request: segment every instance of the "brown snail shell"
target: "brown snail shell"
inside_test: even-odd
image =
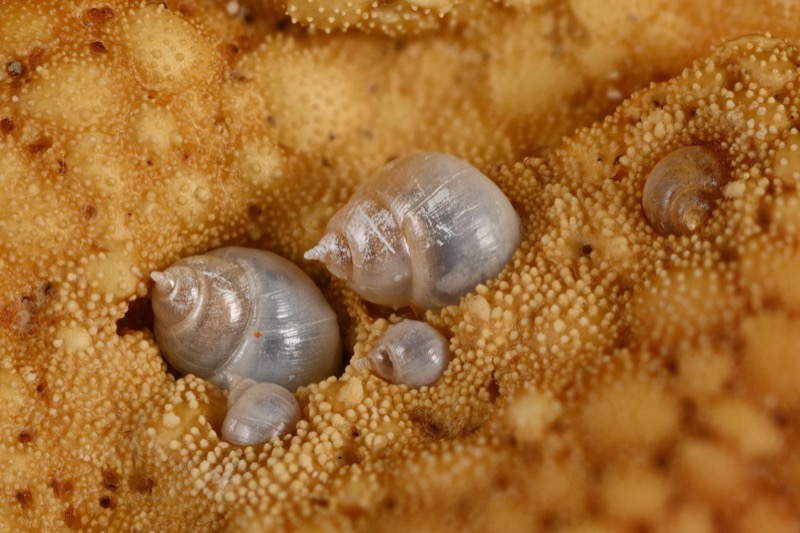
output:
[[[710,217],[718,201],[722,196],[722,190],[727,177],[717,155],[707,147],[697,145],[678,148],[665,156],[653,167],[646,179],[643,191],[642,200],[643,211],[648,222],[661,235],[688,235],[697,231]]]

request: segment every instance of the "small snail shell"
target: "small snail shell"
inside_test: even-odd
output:
[[[717,200],[722,196],[722,189],[725,179],[722,167],[716,155],[708,148],[701,146],[688,146],[676,149],[665,156],[653,167],[645,181],[642,202],[645,216],[651,226],[663,235],[687,235],[693,233],[709,218]]]
[[[240,445],[252,445],[265,442],[276,436],[282,436],[293,431],[301,417],[300,407],[293,394],[281,386],[268,382],[258,383],[250,379],[239,379],[233,386],[228,397],[228,411],[222,425],[222,436],[225,441]]]
[[[432,385],[441,377],[452,358],[448,340],[428,323],[414,320],[404,320],[389,327],[379,339],[372,351],[364,358],[353,363],[356,368],[367,368],[379,376],[393,383],[404,384],[412,388]]]
[[[375,303],[395,307],[411,305],[423,309],[436,309],[456,303],[477,285],[497,275],[507,263],[521,241],[520,220],[509,201],[492,181],[471,165],[450,155],[438,153],[416,153],[396,160],[383,167],[374,178],[364,183],[349,201],[331,219],[319,244],[305,254],[306,259],[321,260],[333,275],[347,281],[351,288],[365,299]]]
[[[155,283],[152,298],[157,343],[168,362],[181,373],[191,373],[208,380],[222,388],[227,388],[232,377],[242,377],[279,384],[293,391],[299,386],[324,379],[336,373],[340,363],[340,340],[336,316],[315,284],[297,266],[275,254],[266,251],[237,247],[229,247],[182,259],[163,271],[150,274]]]

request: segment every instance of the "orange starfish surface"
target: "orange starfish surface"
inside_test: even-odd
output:
[[[791,2],[743,3],[474,1],[344,2],[337,0],[247,3],[193,0],[88,2],[0,0],[0,495],[0,529],[12,531],[533,531],[797,531],[800,512],[800,292],[798,236],[800,229],[800,52],[793,43],[800,7]],[[312,277],[337,314],[346,363],[334,375],[296,390],[302,418],[294,431],[259,445],[239,446],[220,439],[227,393],[197,376],[180,376],[165,364],[153,334],[150,275],[187,256],[234,244],[270,250],[292,261]],[[367,303],[302,254],[318,241],[333,213],[386,161],[419,150],[451,153],[474,164],[505,192],[522,220],[522,243],[502,272],[441,311],[394,310]],[[358,365],[390,324],[415,315],[446,335],[454,357],[437,384],[414,389],[385,381]]]

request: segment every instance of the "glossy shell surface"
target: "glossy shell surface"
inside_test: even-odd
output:
[[[152,297],[156,339],[165,359],[181,374],[191,373],[206,379],[223,388],[227,388],[231,379],[239,377],[276,383],[293,391],[299,386],[324,379],[338,372],[341,359],[340,339],[336,316],[315,284],[302,270],[284,258],[266,251],[239,247],[228,247],[180,260],[161,273],[153,273],[155,284]]]
[[[497,275],[509,261],[521,240],[520,220],[508,199],[490,179],[470,164],[450,155],[438,153],[415,153],[390,162],[360,186],[349,202],[332,217],[318,246],[306,253],[306,258],[322,260],[333,275],[346,280],[351,288],[366,300],[391,307],[411,306],[423,309],[436,309],[456,303],[479,284]]]
[[[282,436],[295,430],[297,424],[301,418],[300,406],[292,393],[280,386],[272,383],[257,383],[249,379],[243,379],[235,383],[228,396],[228,411],[222,425],[222,436],[226,441],[240,445],[250,445],[261,444],[277,436]]]
[[[647,176],[643,191],[642,204],[646,219],[657,232],[663,235],[688,235],[697,231],[710,217],[717,202],[722,196],[722,189],[726,180],[724,169],[715,153],[709,148],[702,146],[685,146],[672,151],[659,160]]]
[[[432,385],[438,381],[446,369],[452,357],[447,338],[426,322],[411,320],[404,320],[396,324],[389,326],[366,357],[355,363],[358,368],[367,368],[384,379],[393,383],[406,385],[412,388]]]

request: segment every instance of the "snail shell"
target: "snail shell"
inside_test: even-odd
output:
[[[229,247],[179,260],[164,271],[150,274],[155,283],[152,298],[157,343],[168,362],[179,372],[194,374],[226,389],[231,378],[242,377],[275,383],[294,391],[299,386],[324,379],[336,373],[340,363],[340,339],[336,316],[315,284],[297,266],[275,254],[260,250],[237,247]]]
[[[521,240],[520,220],[507,198],[493,182],[473,166],[450,155],[438,153],[416,153],[396,160],[386,165],[370,180],[362,184],[351,199],[331,219],[319,244],[305,254],[305,258],[322,261],[334,276],[346,280],[352,289],[366,300],[391,307],[412,306],[423,309],[436,309],[456,303],[477,285],[497,275],[510,259]]]
[[[433,385],[443,374],[452,358],[448,339],[427,323],[414,320],[404,320],[389,327],[379,339],[376,345],[365,358],[353,363],[356,368],[366,368],[390,382],[416,388]]]
[[[232,388],[228,397],[228,411],[222,425],[222,436],[225,441],[240,445],[253,445],[263,443],[276,436],[282,436],[293,431],[301,417],[300,407],[293,394],[283,387],[272,383],[257,383],[250,379],[239,379]]]
[[[642,200],[644,214],[649,224],[662,235],[687,235],[696,231],[711,215],[717,201],[722,195],[725,177],[720,161],[711,149],[701,146],[688,146],[676,149],[665,156],[653,167],[645,181]]]

